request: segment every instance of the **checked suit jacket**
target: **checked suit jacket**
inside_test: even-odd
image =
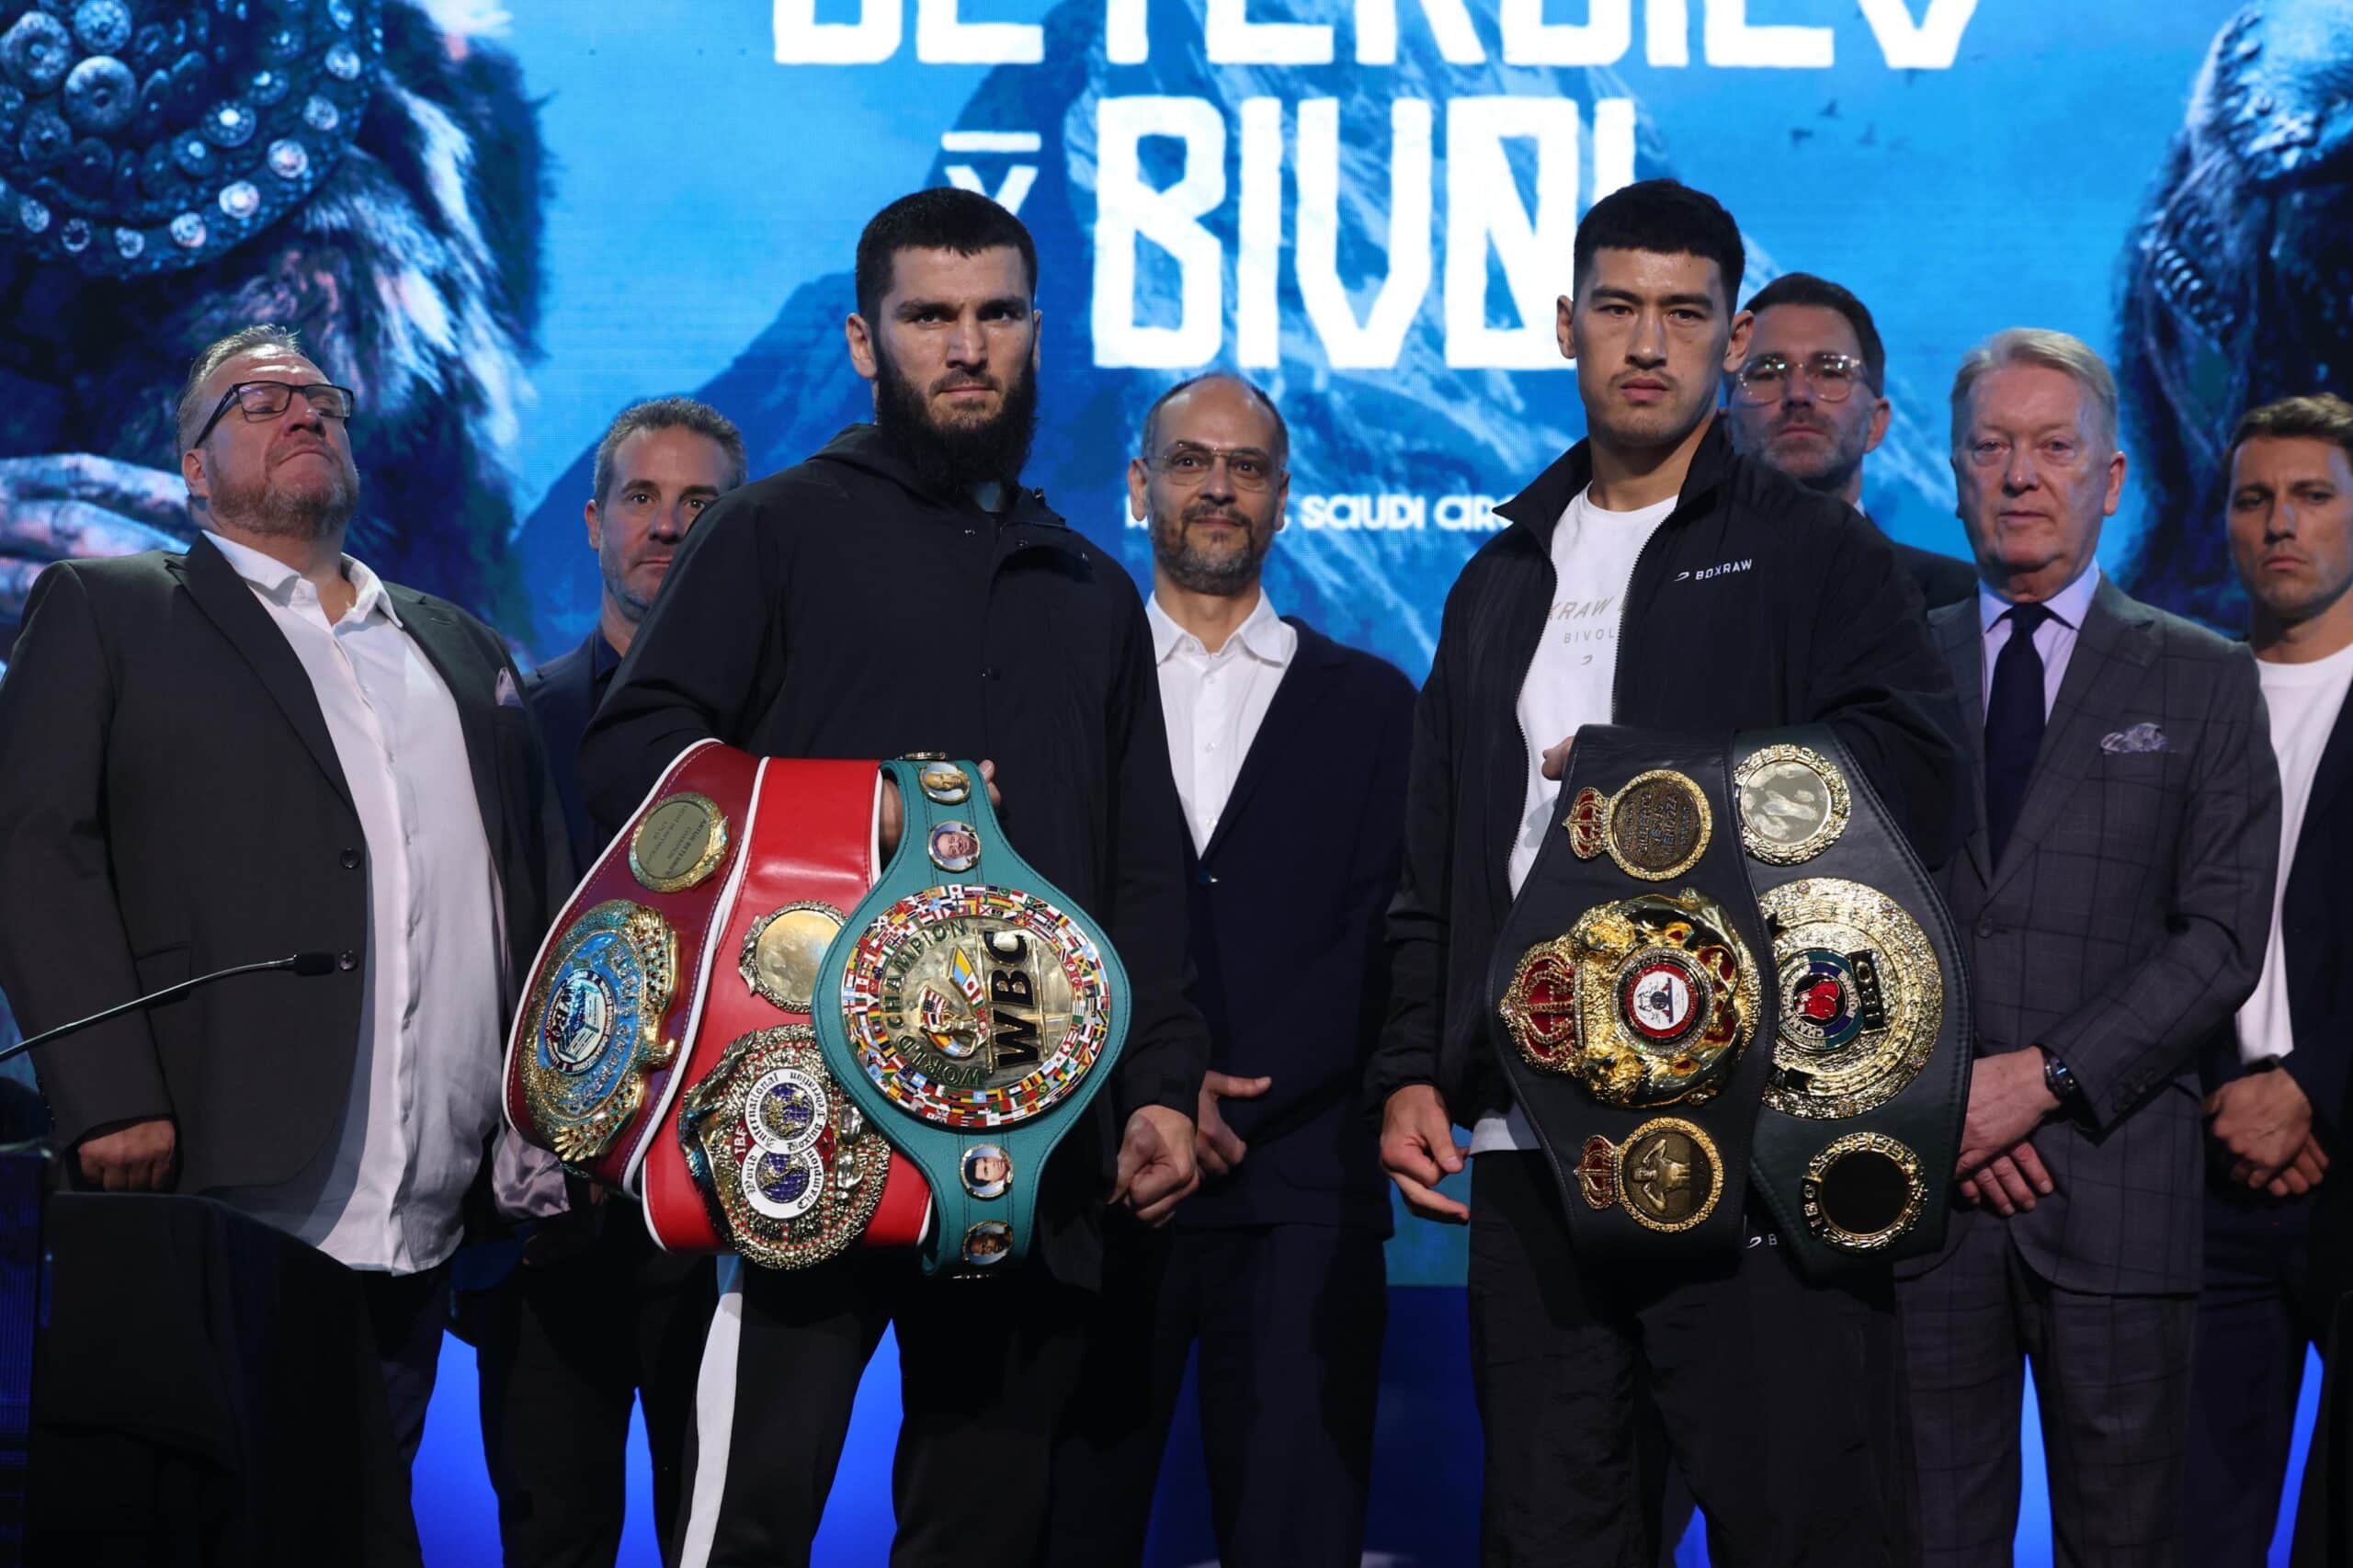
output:
[[[2112,1295],[2194,1292],[2200,1287],[2203,1169],[2199,1052],[2218,1031],[2226,1032],[2258,976],[2270,920],[2280,812],[2278,778],[2256,665],[2245,647],[2132,599],[2103,577],[2089,606],[2047,722],[2020,816],[1999,863],[1993,862],[1984,814],[1984,642],[1975,598],[1933,612],[1931,631],[1963,697],[1972,830],[1942,881],[1962,938],[1974,989],[1979,1058],[2039,1045],[2065,1062],[2083,1089],[2081,1110],[2046,1122],[2031,1137],[2057,1190],[2010,1220],[1973,1208],[1955,1214],[1947,1253],[1976,1224],[2003,1225],[2033,1271],[2063,1290]],[[1902,1267],[1906,1277],[1932,1271],[1934,1259]]]

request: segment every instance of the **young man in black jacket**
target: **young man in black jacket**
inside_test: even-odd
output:
[[[1039,1267],[979,1284],[921,1280],[908,1256],[857,1256],[787,1274],[727,1263],[701,1377],[679,1559],[685,1568],[805,1561],[842,1445],[860,1374],[886,1324],[897,1332],[905,1413],[893,1479],[900,1562],[1029,1562],[1043,1528],[1050,1438],[1077,1370],[1079,1324],[1101,1267],[1100,1213],[1107,1198],[1159,1224],[1195,1184],[1192,1115],[1207,1057],[1207,1034],[1184,994],[1184,826],[1171,775],[1145,614],[1131,578],[1017,483],[1034,426],[1039,333],[1034,245],[1017,220],[984,197],[941,187],[893,202],[861,234],[847,340],[856,369],[874,384],[875,425],[852,426],[809,461],[730,494],[690,533],[583,743],[580,775],[590,817],[608,830],[627,816],[681,748],[708,736],[773,757],[885,757],[919,750],[994,761],[1012,847],[1105,926],[1127,967],[1130,1028],[1116,1074],[1038,1178]]]
[[[1402,883],[1392,911],[1392,1003],[1368,1087],[1382,1112],[1381,1161],[1415,1210],[1470,1226],[1473,1374],[1485,1433],[1484,1559],[1490,1563],[1644,1563],[1654,1555],[1633,1456],[1638,1399],[1646,1391],[1709,1522],[1717,1562],[1861,1567],[1893,1561],[1903,1509],[1875,1469],[1865,1346],[1892,1308],[1885,1273],[1837,1289],[1804,1285],[1758,1215],[1736,1267],[1677,1273],[1581,1269],[1552,1178],[1487,1043],[1485,977],[1499,926],[1549,825],[1552,791],[1580,724],[1620,723],[1707,736],[1806,722],[1830,722],[1931,865],[1949,851],[1957,718],[1948,674],[1927,639],[1918,593],[1885,540],[1847,506],[1733,451],[1714,413],[1720,378],[1745,359],[1749,318],[1733,312],[1744,260],[1737,225],[1713,199],[1668,181],[1644,181],[1604,199],[1581,222],[1558,335],[1576,366],[1589,435],[1497,513],[1511,524],[1473,556],[1449,597],[1438,650],[1416,714]],[[1473,1126],[1474,1206],[1435,1190],[1463,1161],[1452,1126]]]

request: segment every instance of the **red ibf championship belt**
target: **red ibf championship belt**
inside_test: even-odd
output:
[[[582,882],[540,953],[509,1041],[505,1100],[512,1125],[582,1176],[641,1198],[649,1231],[666,1251],[734,1252],[768,1267],[801,1267],[860,1245],[912,1245],[922,1236],[930,1209],[927,1187],[844,1096],[824,1065],[809,1017],[816,973],[835,933],[874,881],[875,763],[762,760],[711,741],[683,752]]]

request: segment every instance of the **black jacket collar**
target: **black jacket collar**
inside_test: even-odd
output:
[[[1577,442],[1518,494],[1493,508],[1495,514],[1529,531],[1541,550],[1549,552],[1553,530],[1571,501],[1590,483],[1593,467],[1590,437]],[[1711,413],[1709,425],[1693,454],[1670,523],[1706,500],[1725,478],[1735,456],[1722,417]]]
[[[989,517],[970,495],[941,492],[926,487],[892,443],[873,423],[848,426],[811,460],[838,463],[893,483],[912,496],[946,509]],[[1009,488],[1006,511],[995,517],[1004,529],[1022,529],[1021,542],[1046,545],[1083,554],[1084,546],[1062,517],[1046,503],[1042,490],[1017,485]]]

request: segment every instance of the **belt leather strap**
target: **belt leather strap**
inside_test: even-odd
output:
[[[912,1166],[883,1145],[860,1163],[840,1148],[840,1121],[795,1079],[771,1077],[778,1054],[758,1048],[800,1038],[815,1051],[811,1006],[824,952],[872,881],[877,767],[870,761],[767,759],[759,762],[738,879],[724,895],[694,1038],[674,1087],[675,1113],[664,1119],[675,1134],[651,1141],[642,1180],[648,1230],[665,1251],[740,1252],[755,1262],[788,1267],[820,1260],[844,1246],[913,1245],[928,1218],[928,1191]],[[811,1158],[767,1124],[779,1111],[801,1118]],[[868,1180],[880,1183],[870,1213],[848,1188]],[[833,1189],[805,1197],[796,1188],[813,1171]],[[764,1076],[773,1078],[765,1104],[748,1095]],[[846,1212],[829,1224],[824,1208],[837,1204]]]
[[[1825,1278],[1868,1263],[1934,1253],[1946,1233],[1972,1063],[1972,1006],[1961,949],[1950,914],[1906,839],[1831,726],[1813,725],[1738,735],[1733,772],[1748,820],[1746,866],[1771,932],[1779,1033],[1771,1045],[1777,1064],[1759,1111],[1754,1154],[1756,1182],[1785,1243],[1810,1278]]]
[[[740,860],[757,760],[715,741],[688,747],[670,765],[624,831],[599,856],[542,944],[508,1039],[505,1105],[511,1124],[528,1140],[555,1152],[569,1168],[604,1186],[636,1194],[642,1163],[674,1089],[685,1042],[692,1039],[723,893]]]
[[[1554,1173],[1578,1254],[1599,1262],[1729,1257],[1741,1244],[1751,1140],[1768,1065],[1773,1017],[1761,967],[1769,949],[1743,869],[1722,738],[1709,740],[1606,725],[1580,728],[1543,846],[1505,922],[1488,975],[1489,1028],[1514,1093]]]

